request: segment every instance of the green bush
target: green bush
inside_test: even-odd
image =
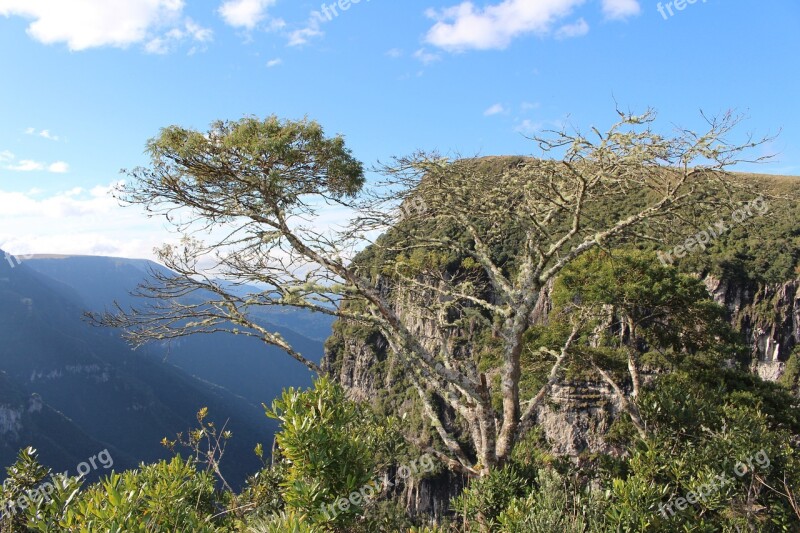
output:
[[[451,506],[460,516],[469,531],[486,529],[496,527],[498,517],[509,505],[515,499],[525,495],[529,489],[530,481],[521,475],[517,468],[512,465],[491,471],[488,475],[478,478],[472,479],[468,487],[457,497],[451,502]]]
[[[377,472],[383,465],[380,458],[389,450],[396,452],[396,446],[399,433],[390,419],[381,425],[361,406],[347,399],[342,388],[325,377],[315,381],[313,388],[303,391],[290,388],[267,411],[267,416],[279,420],[280,430],[276,437],[282,460],[286,462],[286,474],[280,483],[287,508],[307,516],[312,522],[338,527],[345,527],[354,523],[369,501],[337,506],[336,504],[372,483]]]
[[[499,516],[497,521],[500,531],[511,533],[548,533],[553,532],[578,533],[602,531],[604,527],[604,506],[606,502],[601,491],[580,487],[575,483],[569,481],[553,469],[546,468],[541,470],[537,478],[537,490],[526,497],[514,499]]]

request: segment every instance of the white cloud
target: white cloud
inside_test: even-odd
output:
[[[127,0],[120,2],[104,0],[0,0],[0,16],[19,16],[33,19],[26,32],[32,37],[45,44],[66,43],[71,50],[76,51],[102,46],[110,46],[124,48],[134,44],[150,40],[156,30],[173,27],[181,22],[184,0]]]
[[[182,17],[184,0],[127,0],[123,2],[111,2],[103,0],[0,0],[0,16],[19,16],[33,19],[27,30],[30,36],[45,44],[65,42],[72,51],[79,51],[94,47],[109,46],[123,48],[139,43],[144,43],[144,50],[149,53],[167,53],[179,42],[189,40],[203,43],[211,40],[212,31],[197,24],[190,19]],[[57,136],[48,136],[49,130],[43,130],[38,135],[58,141]],[[25,133],[36,134],[34,128],[28,128]]]
[[[560,130],[564,128],[565,120],[551,120],[533,121],[529,119],[525,119],[515,127],[515,131],[516,131],[525,135],[533,135],[546,130]]]
[[[528,135],[541,131],[545,126],[543,122],[535,122],[529,119],[524,119],[515,129],[515,131]]]
[[[403,52],[401,49],[397,48],[392,48],[386,52],[386,55],[392,58],[399,58],[403,56]]]
[[[25,129],[25,134],[30,135],[37,135],[46,139],[56,141],[60,140],[59,136],[53,134],[47,129],[42,130],[37,132],[36,128],[30,127]]]
[[[491,116],[499,114],[506,112],[506,111],[503,105],[498,103],[491,106],[483,112],[484,116]]]
[[[55,135],[51,134],[49,130],[45,129],[40,132],[39,135],[40,136],[47,139],[55,141],[59,141],[59,137]]]
[[[437,11],[429,9],[428,16],[438,21],[429,31],[426,38],[428,42],[438,47],[455,51],[470,49],[502,49],[507,47],[514,38],[530,33],[543,35],[549,33],[556,22],[572,13],[575,8],[584,3],[585,0],[506,0],[479,10],[472,2],[466,1],[456,6]]]
[[[606,17],[610,19],[622,19],[637,15],[641,13],[641,7],[638,0],[603,0],[603,12]]]
[[[426,36],[427,42],[440,48],[451,51],[503,49],[510,45],[514,39],[529,34],[543,36],[554,35],[564,37],[583,35],[588,31],[588,24],[582,19],[573,24],[562,26],[558,29],[559,22],[573,14],[587,0],[504,0],[498,3],[481,8],[470,1],[464,1],[457,5],[439,10],[431,9],[427,11],[427,17],[437,20]],[[620,19],[640,13],[639,0],[602,0],[603,10],[607,18]]]
[[[187,34],[194,40],[200,42],[208,42],[212,40],[213,36],[213,31],[208,28],[204,28],[190,19],[185,20],[185,29]]]
[[[423,48],[421,48],[414,53],[414,57],[426,65],[432,63],[441,59],[441,56],[437,54],[429,52]]]
[[[284,61],[280,58],[275,58],[273,59],[268,61],[266,65],[268,68],[272,68],[281,65]]]
[[[305,27],[292,31],[289,34],[288,46],[300,46],[308,43],[312,38],[324,35],[320,28],[320,21],[322,16],[318,12],[314,12]]]
[[[145,52],[152,54],[164,54],[168,53],[170,49],[169,44],[167,39],[162,37],[156,37],[147,42],[145,46]]]
[[[58,192],[49,197],[42,199],[37,198],[42,191],[14,192],[0,190],[0,217],[38,217],[54,219],[78,215],[91,214],[102,215],[107,214],[114,210],[119,204],[110,194],[120,182],[116,182],[105,186],[97,186],[88,191],[82,188],[78,187]]]
[[[9,170],[22,172],[26,172],[43,170],[45,167],[44,163],[25,159],[27,160],[20,160],[18,163],[5,167]]]
[[[15,163],[11,164],[7,164],[4,168],[8,170],[19,172],[30,172],[46,170],[53,173],[65,173],[69,171],[69,165],[63,161],[57,161],[49,164],[29,159],[22,159]],[[10,163],[16,159],[15,154],[7,150],[5,150],[0,153],[0,162],[6,163]]]
[[[149,219],[138,208],[122,208],[110,193],[117,184],[113,183],[108,185],[99,185],[88,190],[79,188],[53,193],[45,197],[40,189],[21,192],[0,190],[0,248],[13,254],[20,255],[32,253],[106,255],[128,257],[152,258],[154,247],[166,241],[174,240],[174,236],[166,232],[160,219]]]
[[[210,28],[205,28],[196,23],[191,19],[186,19],[182,26],[174,27],[162,35],[150,39],[145,45],[145,51],[154,54],[165,54],[170,52],[175,49],[178,45],[188,40],[201,44],[209,42],[213,39],[213,32]],[[190,54],[196,51],[195,46],[190,50]]]
[[[65,173],[69,171],[69,166],[66,162],[58,161],[53,163],[48,166],[48,171],[52,173]]]
[[[243,28],[250,30],[254,29],[259,23],[267,17],[267,12],[268,8],[275,4],[275,0],[228,0],[221,5],[218,11],[226,23],[234,27]]]
[[[561,39],[585,36],[589,31],[589,24],[582,18],[573,23],[561,26],[556,32],[556,38]]]

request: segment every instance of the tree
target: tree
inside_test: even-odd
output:
[[[403,368],[445,450],[430,449],[453,468],[478,476],[507,461],[518,438],[533,423],[534,413],[553,383],[549,380],[524,409],[520,391],[522,341],[543,291],[567,265],[590,250],[632,239],[661,239],[669,232],[734,203],[734,192],[745,187],[726,170],[762,141],[728,142],[738,118],[730,114],[710,121],[703,135],[681,129],[668,138],[654,130],[655,112],[639,116],[618,111],[621,119],[605,134],[593,128],[591,137],[565,130],[535,138],[543,157],[506,160],[452,160],[422,152],[381,167],[385,181],[365,183],[362,168],[345,147],[341,137],[326,138],[317,123],[253,119],[215,123],[206,134],[171,126],[147,144],[152,164],[129,173],[135,181],[122,192],[123,200],[166,215],[185,235],[183,243],[159,248],[157,257],[178,276],[158,275],[139,292],[153,302],[138,309],[120,309],[93,318],[97,323],[124,328],[133,345],[192,334],[224,331],[252,336],[279,347],[315,371],[319,365],[293,349],[279,334],[258,323],[258,310],[286,306],[330,315],[378,330]],[[495,387],[455,337],[470,312],[480,332],[489,328],[502,345],[499,365],[491,371],[500,378]],[[404,316],[393,303],[401,295],[417,295],[427,303],[417,316]],[[342,226],[317,227],[325,208],[346,209],[352,216]],[[556,376],[579,331],[578,324],[557,355],[551,374]],[[352,259],[369,245],[365,252],[380,261],[377,270]],[[242,296],[225,282],[258,284],[259,290]],[[456,414],[469,443],[463,443],[446,410]],[[199,230],[210,231],[208,244],[196,238]],[[427,332],[419,327],[419,317],[431,324]],[[499,397],[503,408],[495,410],[492,397]],[[394,225],[385,238],[371,239]]]
[[[623,411],[627,413],[642,439],[647,437],[646,425],[641,416],[637,401],[643,386],[643,366],[646,362],[650,374],[669,372],[688,356],[701,353],[713,363],[720,365],[741,360],[746,350],[737,334],[726,320],[725,309],[712,300],[702,281],[672,268],[663,268],[652,254],[623,249],[611,252],[595,250],[584,255],[564,269],[555,284],[552,296],[556,312],[554,322],[565,317],[571,324],[581,324],[580,341],[574,344],[571,363],[588,368],[611,387]],[[612,374],[620,374],[620,365],[615,363],[622,363],[627,371],[623,384]]]

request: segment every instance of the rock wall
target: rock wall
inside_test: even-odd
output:
[[[743,285],[709,276],[703,280],[714,300],[727,308],[731,323],[746,336],[752,349],[753,368],[763,379],[776,380],[782,373],[787,359],[800,339],[800,280],[771,285]],[[609,452],[610,448],[603,438],[620,410],[617,400],[605,382],[563,382],[555,385],[550,399],[537,411],[537,423],[550,443],[554,453],[575,456],[583,452]],[[379,334],[373,334],[365,338],[338,338],[334,350],[327,349],[323,363],[345,387],[353,399],[368,401],[389,389],[399,369],[392,367],[385,342]],[[447,501],[463,486],[464,480],[458,476],[445,476],[406,487],[403,495],[411,513],[439,516],[447,510]],[[420,318],[414,308],[425,302],[411,302],[407,296],[399,296],[395,301],[395,309],[410,327],[411,331],[423,338],[431,338],[433,325]],[[545,320],[550,310],[549,288],[544,288],[532,316],[534,324]]]
[[[743,285],[709,276],[704,281],[713,298],[727,309],[732,323],[736,329],[744,333],[751,348],[754,370],[765,380],[777,380],[783,372],[786,362],[800,339],[800,279],[780,284],[754,285]]]

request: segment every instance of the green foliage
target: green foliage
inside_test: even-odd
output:
[[[355,532],[363,533],[408,531],[414,524],[407,514],[402,500],[394,499],[387,499],[376,502],[369,507],[362,520],[353,530]]]
[[[282,461],[278,461],[274,466],[264,468],[259,472],[248,478],[246,486],[239,497],[239,505],[254,510],[249,514],[257,516],[270,516],[279,512],[285,507],[282,486],[286,478],[288,465]]]
[[[292,510],[283,512],[264,518],[259,518],[251,522],[245,530],[249,533],[322,533],[328,530],[318,525],[316,525],[305,515]]]
[[[705,286],[697,278],[683,274],[674,268],[663,267],[652,254],[626,249],[620,249],[609,252],[600,250],[587,253],[565,268],[554,287],[553,300],[556,310],[573,311],[580,308],[590,321],[586,328],[591,330],[608,318],[604,310],[608,305],[613,309],[616,320],[626,321],[626,326],[633,328],[636,340],[661,351],[670,351],[677,355],[682,353],[713,352],[721,359],[733,359],[739,356],[742,349],[739,338],[732,330],[726,319],[725,310],[711,299]],[[605,340],[613,346],[620,338],[607,336]]]
[[[763,530],[769,524],[778,530],[793,530],[800,527],[800,520],[794,514],[790,501],[785,495],[800,484],[797,453],[789,444],[792,434],[783,427],[793,417],[781,415],[774,406],[783,402],[782,410],[787,414],[797,407],[778,387],[753,387],[738,379],[735,371],[713,371],[699,364],[660,378],[644,392],[640,406],[654,436],[633,449],[630,459],[625,460],[627,475],[610,480],[610,503],[606,516],[613,527],[625,531],[706,531]],[[704,492],[708,495],[681,511],[670,506],[683,496]],[[731,481],[706,491],[702,488],[715,484],[718,475],[726,475]],[[736,469],[740,462],[747,468],[740,476]],[[767,406],[778,417],[768,414],[762,407]]]
[[[658,376],[643,389],[640,405],[652,437],[632,444],[627,454],[616,458],[600,455],[590,463],[580,464],[551,457],[536,431],[521,441],[510,464],[474,480],[451,504],[458,518],[449,531],[566,532],[795,531],[800,522],[791,505],[800,493],[800,459],[792,442],[798,433],[797,402],[782,386],[762,382],[757,377],[734,369],[721,369],[700,354],[682,359],[673,372]],[[241,519],[228,512],[235,495],[215,490],[213,474],[180,457],[110,476],[81,491],[80,480],[52,477],[55,488],[46,500],[27,508],[14,523],[3,522],[3,531],[146,532],[198,531],[205,532],[237,531],[319,533],[327,532],[422,531],[444,533],[445,527],[415,529],[399,502],[390,499],[354,507],[333,517],[325,517],[316,502],[331,503],[369,482],[386,462],[403,454],[391,437],[399,429],[377,423],[361,406],[347,400],[341,387],[323,378],[307,391],[287,390],[268,413],[282,421],[278,444],[281,454],[273,465],[252,476],[237,502],[248,512]],[[49,472],[37,462],[34,450],[25,449],[9,472],[3,495],[4,501],[42,484]],[[706,495],[680,510],[673,505],[679,498],[702,493]],[[726,474],[731,481],[707,492],[719,474]]]
[[[788,389],[793,391],[797,390],[799,379],[800,381],[800,347],[796,347],[793,351],[786,363],[783,373],[777,382]]]
[[[313,388],[301,392],[290,387],[266,412],[268,417],[280,420],[280,431],[276,437],[282,458],[287,462],[286,475],[280,483],[287,508],[303,513],[317,523],[350,524],[363,509],[363,504],[350,506],[344,510],[337,508],[334,513],[329,506],[359,490],[372,481],[388,450],[397,451],[399,432],[390,424],[379,424],[360,406],[348,400],[341,386],[324,377],[316,380]]]
[[[451,502],[451,506],[461,517],[465,524],[471,524],[469,531],[495,527],[499,516],[514,499],[526,494],[526,489],[530,482],[513,466],[508,466],[503,468],[492,470],[488,475],[471,480],[469,486],[457,497]]]
[[[453,503],[453,507],[463,518],[464,531],[542,532],[639,532],[796,531],[800,526],[800,518],[793,509],[800,487],[800,463],[795,445],[797,402],[778,385],[761,382],[757,377],[732,369],[723,370],[701,358],[686,358],[674,372],[657,377],[644,389],[640,403],[652,437],[634,442],[627,455],[615,458],[599,456],[600,461],[588,468],[576,464],[548,462],[542,452],[536,453],[537,438],[524,440],[514,457],[537,457],[527,465],[538,468],[534,483],[524,482],[508,467],[475,481]],[[682,509],[674,505],[683,498]],[[728,480],[720,484],[720,474]]]
[[[711,301],[702,282],[681,270],[748,275],[749,279],[785,280],[798,267],[796,206],[768,222],[754,221],[762,236],[745,227],[737,228],[703,253],[688,257],[675,268],[664,268],[643,243],[627,242],[625,248],[588,253],[566,268],[554,287],[551,321],[527,331],[523,353],[522,397],[528,398],[542,385],[554,358],[539,347],[558,350],[570,332],[571,320],[580,312],[588,320],[562,379],[597,379],[587,361],[595,362],[616,378],[626,378],[626,349],[635,348],[649,374],[637,403],[650,437],[640,439],[625,416],[618,417],[605,439],[616,447],[614,453],[572,461],[552,457],[542,431],[534,429],[517,445],[511,463],[475,480],[451,503],[463,531],[551,532],[674,531],[800,531],[800,520],[793,506],[800,493],[800,462],[797,452],[800,418],[797,400],[786,389],[795,389],[800,375],[800,351],[791,355],[780,387],[719,363],[737,359],[742,352],[738,337],[725,322],[724,310]],[[148,532],[188,531],[323,532],[403,531],[413,527],[401,504],[383,490],[383,500],[352,504],[344,511],[330,507],[373,481],[389,464],[402,462],[406,452],[399,443],[403,431],[429,442],[422,418],[412,407],[402,430],[393,419],[381,419],[365,406],[348,400],[342,387],[323,377],[308,390],[289,389],[265,411],[281,423],[273,464],[252,475],[242,493],[216,489],[214,477],[228,435],[205,420],[207,411],[198,412],[199,428],[166,444],[187,444],[194,452],[192,459],[176,458],[110,476],[80,491],[81,479],[52,476],[53,492],[19,513],[0,517],[0,531]],[[298,205],[303,194],[354,195],[363,185],[363,172],[339,138],[327,139],[313,122],[281,122],[274,118],[214,124],[208,134],[168,127],[148,146],[154,163],[164,174],[143,174],[176,194],[196,194],[188,200],[226,201],[239,197],[251,208],[283,209]],[[477,288],[481,270],[472,258],[420,248],[392,255],[393,230],[381,238],[383,247],[363,251],[355,263],[375,275],[420,275],[429,270],[475,277]],[[486,315],[468,308],[458,319],[476,326],[451,341],[473,357],[476,367],[496,384],[502,344]],[[9,470],[1,501],[5,505],[42,485],[51,473],[37,462],[34,450],[25,449]],[[351,341],[365,340],[374,347],[373,372],[381,378],[390,375],[384,348],[374,327],[340,320],[326,348],[342,353]],[[517,229],[501,221],[492,229],[491,256],[506,273],[513,272],[520,243]],[[389,413],[413,395],[401,374],[373,402],[378,413]],[[403,230],[448,238],[470,247],[461,227],[424,220],[412,229],[405,220]],[[607,306],[636,325],[638,342],[629,347],[615,322],[593,339]],[[724,472],[732,481],[683,509],[665,513],[661,510],[687,494],[700,492]],[[635,194],[628,205],[594,206],[585,215],[598,224],[643,203]],[[362,310],[363,301],[349,300],[350,310]],[[779,246],[764,247],[763,234]],[[415,530],[444,532],[445,526]],[[749,460],[741,476],[735,469]]]
[[[363,168],[346,147],[342,137],[326,138],[320,124],[313,121],[282,121],[274,116],[261,120],[250,117],[235,121],[215,121],[206,133],[175,126],[162,129],[158,137],[150,140],[147,146],[155,172],[137,168],[133,175],[158,188],[166,188],[177,194],[182,187],[193,187],[210,203],[237,196],[243,204],[288,208],[296,204],[304,194],[323,194],[338,197],[355,195],[364,184]]]
[[[730,230],[712,243],[706,251],[692,253],[677,261],[676,265],[683,271],[701,274],[712,274],[746,286],[755,283],[782,283],[800,276],[800,227],[796,224],[800,217],[800,206],[795,197],[797,190],[797,178],[791,178],[783,182],[780,178],[765,176],[741,176],[745,179],[758,180],[766,195],[786,195],[790,198],[767,197],[768,213],[750,218],[739,224],[733,224]],[[730,225],[730,212],[718,212],[715,220],[708,220],[706,224],[724,219]],[[752,197],[741,197],[742,202],[752,201]]]
[[[19,452],[16,462],[6,469],[8,478],[2,484],[0,496],[0,531],[9,532],[25,531],[26,516],[25,509],[32,507],[36,508],[43,503],[44,494],[39,490],[42,486],[50,472],[38,462],[36,449],[28,447]]]
[[[499,530],[508,533],[549,533],[553,532],[578,533],[604,531],[604,508],[606,502],[601,491],[580,487],[575,483],[568,480],[553,469],[545,468],[538,473],[536,490],[525,497],[513,499],[497,519]]]
[[[47,532],[62,531],[86,533],[100,531],[133,533],[182,531],[188,530],[206,533],[225,531],[221,524],[222,520],[217,516],[219,509],[215,502],[214,479],[208,472],[198,472],[193,462],[177,456],[171,460],[148,465],[141,465],[139,469],[111,475],[74,496],[60,505],[56,502],[39,509],[38,514],[32,510],[28,511],[29,526],[35,531]]]

